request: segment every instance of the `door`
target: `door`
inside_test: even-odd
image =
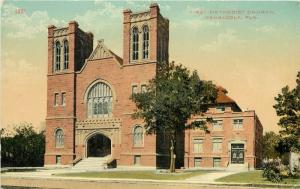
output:
[[[244,144],[231,144],[231,163],[234,164],[244,164]]]
[[[107,156],[111,154],[111,140],[107,137],[101,134],[96,134],[88,139],[87,144],[87,157],[103,157]]]

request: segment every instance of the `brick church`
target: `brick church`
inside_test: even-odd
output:
[[[169,156],[168,144],[162,136],[154,135],[146,135],[143,126],[143,121],[134,119],[131,116],[135,109],[135,105],[130,99],[131,94],[144,91],[149,80],[155,77],[157,62],[168,62],[169,56],[169,21],[160,14],[159,6],[154,2],[147,11],[135,13],[128,9],[123,11],[123,59],[107,47],[102,39],[98,41],[95,48],[93,48],[93,34],[80,29],[77,22],[73,21],[69,22],[68,27],[58,28],[52,25],[48,27],[48,59],[46,137],[45,166],[76,166],[89,160],[100,161],[105,165],[113,164],[118,167],[149,167],[154,168],[167,167]],[[206,114],[214,119],[213,123],[208,125],[209,133],[199,130],[187,130],[183,135],[180,147],[176,149],[178,167],[193,168],[207,168],[218,167],[225,168],[237,165],[253,168],[259,166],[261,159],[261,151],[260,142],[262,135],[262,126],[254,111],[242,111],[236,102],[226,95],[227,90],[219,86],[218,91],[217,104],[209,109]],[[202,116],[196,116],[191,119],[202,119]]]

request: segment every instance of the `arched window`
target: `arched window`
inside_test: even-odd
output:
[[[112,92],[109,86],[106,84],[102,82],[98,82],[92,87],[88,93],[87,100],[88,117],[91,118],[103,117],[107,117],[111,116],[112,110],[112,105],[113,99]]]
[[[137,126],[134,128],[133,135],[133,143],[134,147],[141,147],[143,144],[143,128],[141,126]]]
[[[64,42],[64,69],[68,69],[69,63],[69,49],[68,42],[66,39]]]
[[[138,45],[139,39],[138,29],[139,28],[135,27],[132,30],[132,60],[138,60],[138,53],[139,49]]]
[[[59,41],[58,40],[55,44],[55,71],[59,71],[60,69],[61,55],[61,46]]]
[[[149,30],[148,26],[144,26],[143,29],[143,59],[148,59],[149,51]]]
[[[55,132],[55,147],[63,147],[64,145],[64,137],[62,129],[57,129]]]

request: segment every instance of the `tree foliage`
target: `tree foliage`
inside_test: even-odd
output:
[[[207,111],[208,107],[215,102],[217,93],[216,88],[210,81],[205,81],[200,79],[196,71],[191,72],[185,67],[181,65],[177,65],[173,62],[169,64],[161,64],[159,67],[155,78],[150,81],[146,92],[142,93],[133,94],[131,99],[135,102],[137,109],[133,116],[135,118],[142,118],[145,123],[146,132],[149,134],[163,131],[169,133],[171,136],[171,158],[172,158],[173,149],[176,144],[176,134],[181,133],[188,128],[200,127],[206,130],[205,121],[200,121],[188,123],[188,121],[193,114],[200,114]],[[173,172],[174,171],[174,167],[169,169]],[[171,168],[173,163],[175,162],[171,160]]]
[[[32,124],[26,123],[20,123],[14,127],[13,133],[7,133],[3,128],[1,131],[1,160],[2,166],[11,166],[15,167],[32,166],[42,166],[44,161],[45,145],[45,140],[44,131],[37,133],[33,128]]]
[[[271,131],[272,132],[266,132],[263,137],[262,142],[262,146],[263,146],[262,150],[263,158],[266,159],[275,159],[279,157],[280,157],[280,155],[277,150],[276,151],[280,138],[281,137],[277,134]]]
[[[286,86],[282,88],[281,92],[275,99],[276,103],[273,107],[275,108],[277,114],[280,118],[278,125],[282,128],[280,132],[282,139],[279,144],[279,151],[287,152],[292,151],[299,151],[300,149],[300,93],[300,71],[298,73],[296,81],[297,85],[294,89],[290,89],[290,87]]]
[[[272,161],[267,163],[266,163],[263,168],[262,176],[268,180],[272,182],[277,183],[282,181],[282,176],[280,174],[280,167],[278,162]]]

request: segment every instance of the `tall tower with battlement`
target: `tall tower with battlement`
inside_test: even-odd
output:
[[[152,62],[168,62],[169,56],[168,49],[169,51],[169,20],[161,15],[159,7],[155,2],[150,5],[150,10],[143,12],[132,13],[131,9],[127,9],[123,11],[124,20],[123,21],[123,61],[124,65],[129,64],[138,64]]]
[[[91,53],[93,49],[93,34],[88,32],[84,32],[78,27],[78,23],[74,21],[70,21],[68,27],[58,28],[52,25],[48,27],[48,63],[47,86],[47,106],[46,129],[46,144],[45,161],[48,164],[55,164],[59,162],[62,164],[69,164],[74,159],[75,151],[75,142],[74,133],[76,118],[76,71],[81,69],[86,59]],[[53,134],[65,141],[53,140],[48,140],[53,138]]]

